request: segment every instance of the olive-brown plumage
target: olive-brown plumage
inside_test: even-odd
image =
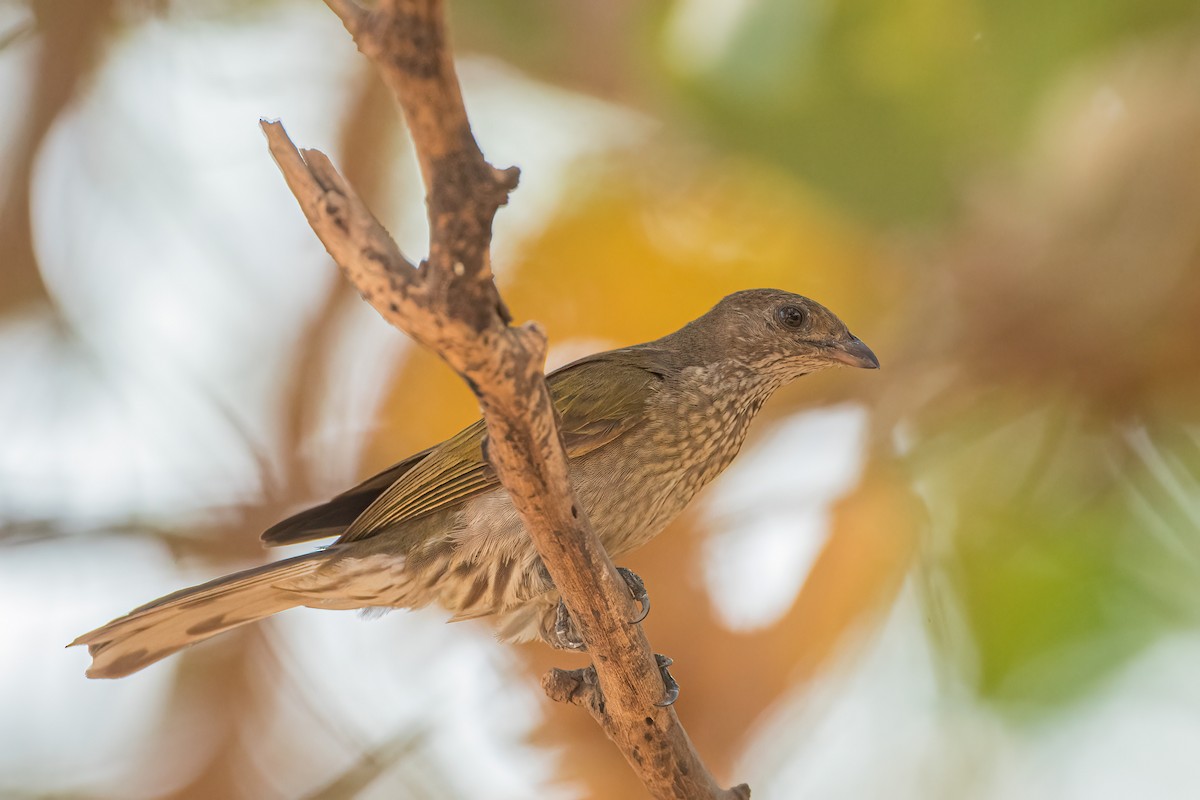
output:
[[[120,677],[138,670],[194,642],[294,606],[339,609],[444,605],[457,620],[492,615],[503,640],[552,640],[557,595],[524,528],[483,453],[484,424],[477,422],[453,437],[407,459],[324,504],[291,517],[266,531],[262,538],[269,546],[339,536],[325,549],[217,579],[161,598],[76,639],[93,654],[89,677]],[[598,536],[614,558],[641,545],[660,532],[736,456],[751,421],[774,390],[798,376],[839,364],[878,368],[876,357],[835,315],[811,300],[774,289],[736,292],[681,329],[652,342],[593,355],[559,369],[547,377],[570,460],[572,482]]]

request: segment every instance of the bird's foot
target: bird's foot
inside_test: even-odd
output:
[[[560,599],[556,610],[552,644],[561,650],[585,651],[586,647],[565,604]],[[625,567],[617,567],[617,571],[625,582],[631,596],[639,605],[639,612],[629,624],[639,624],[646,618],[650,609],[650,599],[643,580],[635,573]]]
[[[555,622],[553,632],[554,640],[550,643],[560,649],[578,651],[585,651],[586,647],[564,602],[560,599],[556,609]]]
[[[669,668],[673,663],[673,659],[663,654],[654,654],[665,688],[664,698],[654,704],[659,707],[668,707],[674,704],[680,695],[680,686],[671,674]]]
[[[646,618],[650,610],[650,599],[643,580],[635,573],[625,567],[616,567],[617,571],[625,582],[630,592],[632,599],[639,604],[639,612],[635,619],[631,620],[629,624],[639,624]]]
[[[603,701],[594,664],[586,667],[574,670],[553,669],[543,680],[543,685],[550,697],[559,701],[591,706],[595,712],[603,709]],[[674,663],[670,657],[660,654],[655,654],[655,659],[663,681],[665,690],[662,698],[653,705],[660,707],[667,707],[673,705],[680,695],[680,686],[667,669]]]

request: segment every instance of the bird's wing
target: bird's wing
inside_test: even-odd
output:
[[[466,428],[450,439],[432,448],[427,455],[382,492],[349,526],[338,540],[338,544],[368,538],[379,530],[418,517],[485,491],[496,482],[491,468],[482,457],[482,438],[485,425],[480,421]]]
[[[551,393],[558,415],[568,456],[575,459],[621,436],[644,419],[648,399],[663,376],[652,351],[645,349],[628,349],[594,355],[566,366],[547,376]],[[481,420],[428,451],[421,460],[404,470],[348,527],[337,543],[363,540],[382,530],[450,506],[500,486],[494,471],[483,457],[482,445],[485,428]]]
[[[260,538],[265,545],[274,547],[339,535],[347,529],[382,493],[427,456],[433,448],[429,448],[387,468],[383,471],[348,490],[337,495],[327,502],[300,512],[274,525],[261,534]]]

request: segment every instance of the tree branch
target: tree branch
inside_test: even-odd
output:
[[[390,323],[441,355],[466,381],[478,398],[488,430],[488,455],[568,608],[595,664],[597,680],[589,683],[577,672],[552,671],[543,682],[550,697],[584,704],[611,737],[654,797],[666,798],[745,798],[750,794],[746,786],[724,791],[706,769],[672,710],[655,707],[665,688],[641,626],[626,623],[636,615],[632,600],[578,503],[569,480],[568,464],[544,375],[545,335],[534,322],[515,328],[494,284],[490,263],[491,221],[517,183],[518,169],[497,170],[485,160],[472,134],[449,50],[440,0],[386,0],[370,11],[348,0],[326,0],[397,96],[413,138],[426,189],[430,228],[429,257],[420,267],[412,265],[322,152],[296,149],[279,122],[262,122],[271,152],[316,234],[362,296]]]

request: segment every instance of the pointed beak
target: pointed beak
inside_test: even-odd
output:
[[[830,345],[828,349],[828,356],[838,362],[854,367],[869,369],[878,369],[880,365],[878,359],[870,348],[858,338],[851,335],[848,339]]]

